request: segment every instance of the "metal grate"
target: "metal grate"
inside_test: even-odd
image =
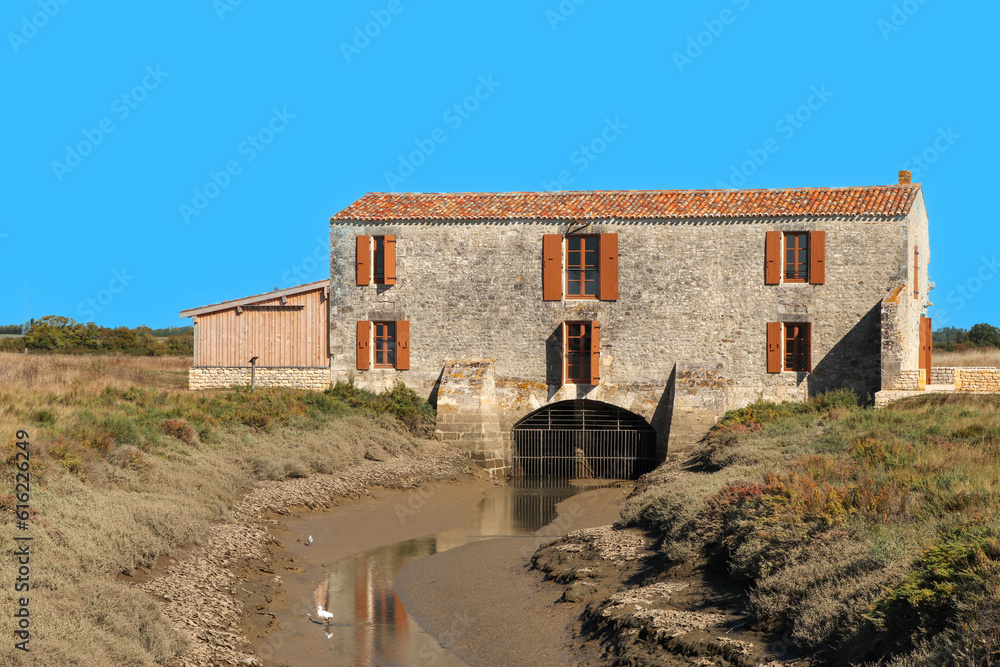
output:
[[[513,429],[513,475],[518,476],[581,478],[632,479],[655,467],[656,433],[642,418],[615,406],[593,401],[565,401],[544,408],[528,416]]]

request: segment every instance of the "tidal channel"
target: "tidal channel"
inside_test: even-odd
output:
[[[365,551],[338,561],[325,569],[313,582],[312,595],[313,613],[310,620],[313,629],[303,628],[313,645],[320,637],[325,643],[326,660],[317,663],[318,651],[310,651],[310,662],[300,662],[287,653],[283,656],[285,664],[321,664],[366,666],[411,665],[453,666],[468,664],[443,647],[454,643],[447,628],[436,637],[424,632],[402,602],[395,586],[396,574],[409,563],[475,542],[538,535],[559,535],[577,527],[573,519],[556,521],[560,503],[577,495],[620,484],[606,480],[521,480],[486,489],[472,520],[459,527]],[[314,610],[318,604],[333,615],[328,622],[320,623]],[[409,506],[396,503],[394,511],[404,519]],[[585,504],[579,503],[569,514],[582,514]],[[455,632],[467,630],[459,619]]]

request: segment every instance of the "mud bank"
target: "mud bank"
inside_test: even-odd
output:
[[[207,665],[264,665],[252,640],[257,639],[278,622],[267,608],[283,593],[282,577],[301,571],[293,556],[279,562],[273,555],[281,547],[271,532],[279,522],[277,517],[294,517],[314,510],[330,508],[379,493],[410,489],[429,484],[447,485],[458,480],[484,485],[481,472],[457,451],[441,443],[427,442],[415,453],[384,461],[367,461],[334,474],[259,484],[233,508],[231,522],[213,526],[199,546],[180,549],[152,572],[141,572],[131,580],[159,602],[177,632],[189,642],[187,650],[165,663],[170,667],[201,667]],[[338,548],[348,553],[364,541],[359,531],[356,542],[344,537],[315,545],[317,550],[330,549],[324,555],[335,559]],[[413,522],[414,530],[424,529]]]
[[[562,600],[575,608],[580,617],[581,632],[597,657],[592,665],[631,665],[747,667],[803,667],[820,664],[795,655],[792,646],[779,635],[745,631],[748,623],[743,592],[729,581],[701,567],[672,567],[658,549],[658,540],[642,529],[603,526],[574,532],[542,548],[532,557],[532,565],[562,586]]]

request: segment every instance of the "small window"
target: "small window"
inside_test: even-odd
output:
[[[566,382],[570,384],[591,384],[592,340],[592,330],[590,322],[567,322],[565,326]]]
[[[567,255],[567,298],[581,298],[598,299],[599,290],[599,235],[571,235],[566,237]]]
[[[376,284],[384,284],[385,280],[385,236],[374,236],[374,260],[373,264],[374,278],[373,282]]]
[[[396,322],[374,322],[374,366],[377,368],[395,368],[396,364]]]
[[[804,283],[808,281],[809,252],[809,233],[785,233],[784,237],[785,243],[784,276],[784,282],[793,282]]]
[[[785,334],[784,339],[784,370],[789,371],[810,372],[810,323],[784,323]]]

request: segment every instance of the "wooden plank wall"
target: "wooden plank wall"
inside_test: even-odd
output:
[[[248,366],[250,357],[258,356],[257,365],[267,367],[325,367],[329,366],[328,345],[328,301],[323,298],[323,288],[289,297],[286,305],[304,305],[303,310],[256,310],[244,308],[240,315],[233,308],[198,316],[195,326],[195,366]],[[256,302],[254,306],[280,306],[280,298]]]

